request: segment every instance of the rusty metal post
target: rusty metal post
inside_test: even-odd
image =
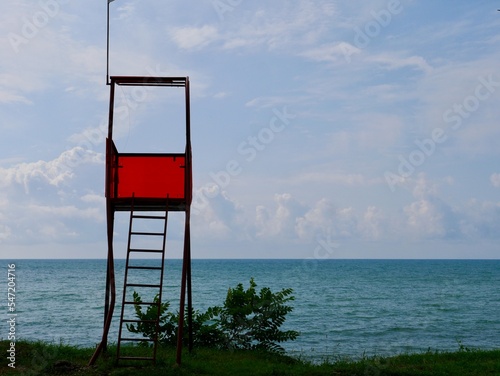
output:
[[[180,305],[179,312],[178,335],[177,342],[176,363],[180,366],[182,355],[182,346],[184,330],[184,324],[186,289],[187,285],[192,284],[187,280],[191,277],[190,267],[191,269],[190,250],[190,221],[189,210],[186,210],[184,243],[183,262],[182,269],[181,286]],[[189,334],[190,348],[192,348],[192,317],[191,294],[190,287],[187,294],[189,294],[188,299],[188,316]]]
[[[107,350],[107,340],[109,331],[111,324],[116,298],[116,291],[114,267],[113,244],[114,212],[113,214],[109,202],[107,206],[108,216],[107,232],[108,240],[107,285],[106,290],[110,292],[110,295],[106,294],[105,317],[102,340],[101,341],[89,362],[89,365],[94,365],[101,352]]]
[[[192,199],[192,167],[191,144],[190,121],[190,100],[189,77],[186,77],[185,89],[186,129],[186,150],[185,189],[186,207],[184,242],[183,260],[181,282],[181,288],[179,316],[176,362],[179,366],[181,364],[182,354],[182,346],[184,330],[184,318],[186,291],[188,295],[188,318],[189,342],[188,347],[191,352],[193,345],[192,310],[191,272],[191,258],[190,235],[190,207]]]
[[[106,202],[107,224],[107,242],[108,246],[107,263],[106,289],[105,304],[105,312],[103,334],[101,341],[88,364],[93,365],[102,351],[107,350],[107,340],[109,331],[111,324],[116,298],[116,290],[114,264],[113,238],[114,226],[114,212],[108,191],[111,175],[112,153],[110,152],[112,135],[114,104],[114,85],[111,85],[110,92],[110,105],[108,125],[108,138],[106,141],[106,184]]]
[[[190,353],[193,348],[193,325],[192,321],[193,317],[192,296],[191,271],[191,258],[190,235],[190,224],[187,227],[187,233],[185,241],[187,244],[188,261],[187,270],[187,283],[188,305],[188,327],[189,331],[188,344],[188,349]],[[188,217],[188,223],[189,221],[189,212],[185,213]]]

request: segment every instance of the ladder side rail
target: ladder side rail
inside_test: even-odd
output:
[[[127,288],[128,276],[128,271],[130,256],[131,240],[131,236],[133,225],[134,201],[132,196],[132,204],[130,216],[127,252],[124,280],[123,286],[122,305],[121,309],[119,330],[117,348],[117,359],[120,355],[120,351],[122,336],[123,321],[125,306]]]
[[[166,247],[167,229],[168,221],[168,211],[169,207],[168,203],[169,197],[167,196],[163,231],[162,248],[162,255],[160,275],[160,286],[159,293],[157,314],[156,323],[156,340],[154,344],[154,352],[153,356],[156,361],[157,350],[159,339],[158,340],[160,329],[161,310],[162,298],[163,283],[164,273],[165,257]]]

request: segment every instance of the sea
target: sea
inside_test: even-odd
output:
[[[500,348],[500,260],[236,260],[194,259],[192,263],[193,308],[202,311],[213,305],[222,305],[229,288],[242,283],[246,289],[252,277],[257,284],[257,289],[268,287],[275,292],[292,287],[295,300],[290,302],[294,309],[288,315],[282,329],[292,329],[301,332],[296,340],[282,344],[288,354],[312,360],[347,358],[355,359],[364,356],[384,356],[427,351],[455,351],[460,348],[481,349]],[[7,339],[9,327],[7,321],[7,270],[9,264],[15,264],[16,301],[16,339],[38,340],[92,348],[101,340],[104,316],[106,260],[94,260],[1,260],[4,290],[2,307],[6,318],[0,326],[0,339]],[[167,260],[165,264],[163,299],[170,301],[172,310],[178,310],[182,260]],[[109,337],[109,343],[117,342],[125,260],[116,260],[117,304]],[[138,280],[153,282],[145,270]],[[143,260],[146,265],[153,260]]]

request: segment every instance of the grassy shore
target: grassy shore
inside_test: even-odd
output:
[[[197,349],[192,354],[184,353],[182,367],[175,366],[175,349],[169,348],[160,349],[156,366],[150,363],[124,362],[117,366],[114,357],[116,348],[110,347],[107,353],[98,360],[96,365],[92,367],[86,366],[93,353],[93,349],[78,348],[61,344],[48,344],[40,342],[23,342],[16,342],[15,351],[15,370],[8,366],[9,359],[2,355],[0,374],[5,375],[145,375],[151,376],[160,375],[252,375],[291,375],[350,375],[376,376],[389,375],[475,375],[479,376],[492,375],[500,375],[500,350],[483,351],[479,350],[470,350],[462,347],[456,352],[428,352],[420,354],[405,354],[392,357],[374,357],[353,361],[346,359],[331,360],[318,364],[285,356],[249,351],[220,351],[208,349]],[[0,348],[3,354],[9,355],[9,342],[0,340]],[[146,349],[137,348],[134,355],[138,354]]]

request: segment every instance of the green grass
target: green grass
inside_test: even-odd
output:
[[[164,375],[249,375],[253,376],[260,375],[288,376],[297,375],[363,376],[404,375],[451,375],[455,376],[466,375],[475,376],[500,375],[500,350],[483,351],[479,350],[469,350],[461,345],[458,352],[430,352],[419,354],[403,354],[391,357],[372,357],[354,361],[343,359],[316,364],[307,361],[280,355],[250,351],[221,351],[209,349],[197,349],[191,354],[184,352],[181,368],[175,365],[175,348],[163,348],[159,350],[156,367],[149,362],[122,362],[117,366],[115,362],[116,348],[110,346],[108,352],[100,357],[95,366],[88,368],[87,364],[93,353],[93,349],[72,347],[67,345],[20,341],[16,345],[16,370],[7,367],[9,362],[5,356],[1,356],[0,375],[145,375],[149,376]],[[129,348],[135,355],[150,355],[149,350],[144,348]],[[0,351],[4,354],[8,354],[9,345],[7,341],[0,341]]]

